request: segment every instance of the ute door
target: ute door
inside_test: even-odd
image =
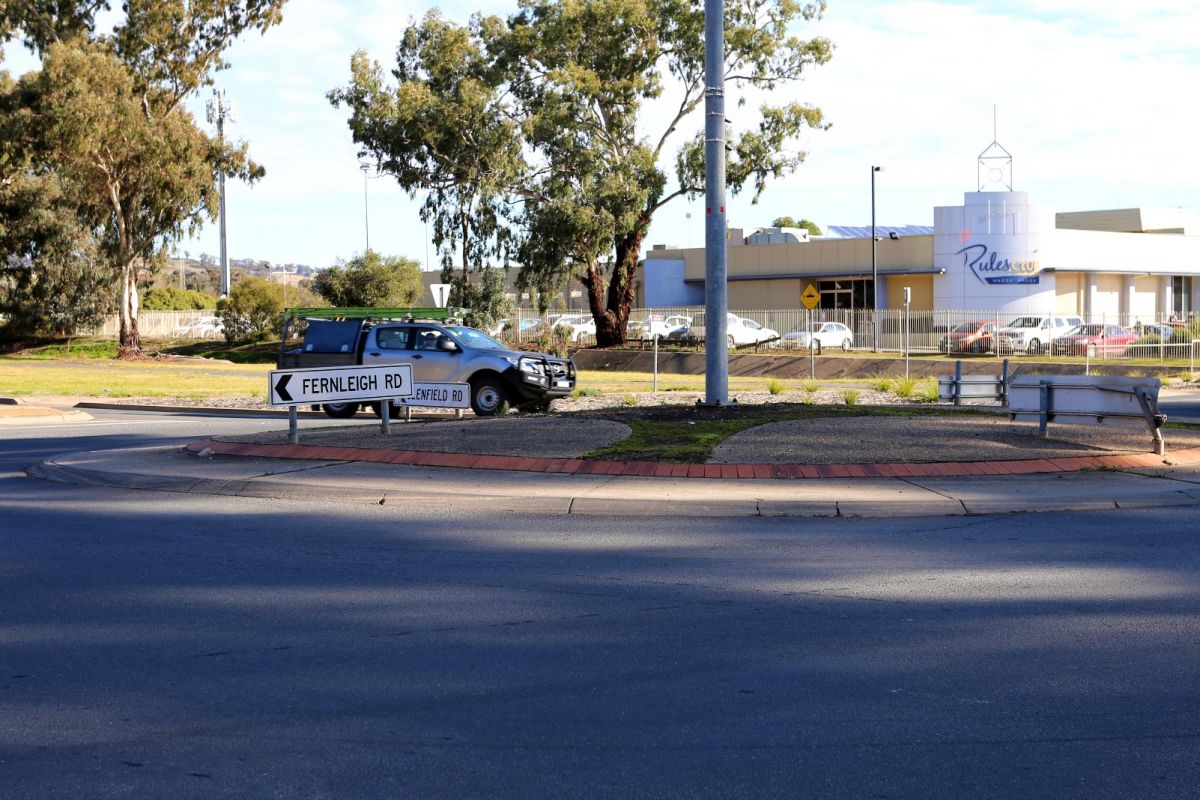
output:
[[[419,326],[413,326],[411,360],[414,382],[427,383],[454,383],[462,357],[461,349],[443,330],[434,326]],[[453,346],[452,350],[445,349],[448,343]]]

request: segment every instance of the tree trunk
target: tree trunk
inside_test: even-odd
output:
[[[635,278],[639,252],[647,227],[642,225],[618,242],[616,248],[616,261],[612,274],[607,281],[607,291],[605,295],[603,277],[593,270],[589,270],[588,280],[584,281],[597,327],[597,347],[612,347],[625,345],[627,338],[627,327],[630,310],[636,294]]]
[[[143,355],[138,328],[138,315],[139,301],[137,285],[137,271],[133,261],[123,264],[121,279],[121,294],[119,311],[120,331],[118,358],[136,358]]]

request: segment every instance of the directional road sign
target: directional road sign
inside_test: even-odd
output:
[[[392,399],[411,396],[413,390],[411,365],[404,364],[275,370],[269,372],[268,385],[268,396],[270,405],[292,405]]]
[[[395,405],[402,406],[447,408],[470,408],[470,385],[466,383],[432,383],[414,382],[411,397],[394,397],[390,398]]]

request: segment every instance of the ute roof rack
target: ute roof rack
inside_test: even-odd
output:
[[[432,319],[447,320],[452,317],[461,317],[461,313],[451,315],[452,311],[464,311],[460,309],[452,309],[431,307],[381,308],[371,307],[349,307],[345,308],[296,308],[286,309],[281,313],[287,321],[298,319],[362,320],[377,319]]]

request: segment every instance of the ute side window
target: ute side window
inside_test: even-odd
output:
[[[376,339],[378,345],[381,349],[402,350],[408,348],[410,330],[407,328],[386,328],[378,330]]]

